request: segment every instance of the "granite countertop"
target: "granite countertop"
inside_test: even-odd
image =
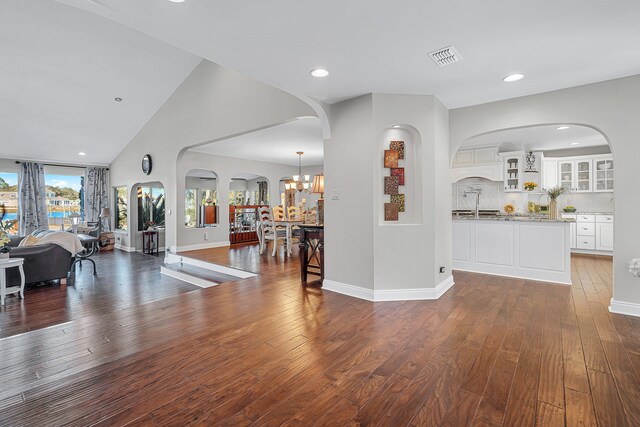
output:
[[[467,221],[471,220],[486,221],[509,221],[516,222],[514,221],[528,222],[541,222],[564,223],[575,222],[575,219],[569,218],[565,218],[551,219],[544,217],[514,216],[516,215],[506,216],[483,216],[476,218],[473,216],[455,216],[454,214],[453,219],[456,220],[463,220]]]
[[[578,211],[574,212],[559,212],[562,214],[571,214],[598,215],[613,215],[613,213],[611,212],[602,212],[584,211]]]

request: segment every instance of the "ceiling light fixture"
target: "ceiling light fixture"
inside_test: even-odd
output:
[[[505,77],[503,79],[504,82],[513,82],[518,81],[524,78],[524,75],[516,73],[517,74],[512,74]]]
[[[170,2],[177,3],[181,3],[185,1],[186,0],[169,0]]]
[[[581,143],[577,142],[574,142],[570,143],[570,145],[575,146],[575,145],[579,145]]]
[[[311,76],[318,78],[323,78],[328,76],[330,72],[325,69],[319,68],[318,69],[314,69],[310,71]]]
[[[83,156],[87,155],[86,154],[85,152],[79,152],[78,155]]]
[[[298,190],[299,192],[308,191],[311,185],[310,180],[310,175],[304,175],[304,183],[302,180],[303,177],[301,171],[301,157],[304,153],[300,151],[296,152],[299,157],[299,166],[298,175],[293,175],[292,180],[285,182],[285,190]]]
[[[392,127],[396,129],[401,127],[399,126],[401,125],[394,125]]]
[[[117,102],[122,102],[123,100],[124,99],[120,97],[116,97],[113,99]]]
[[[562,125],[564,126],[560,126],[555,129],[559,130],[565,130],[570,128],[570,126]]]

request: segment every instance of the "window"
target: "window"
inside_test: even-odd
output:
[[[115,228],[118,230],[128,230],[127,211],[127,194],[126,187],[114,187],[115,215]]]
[[[45,173],[46,200],[49,219],[49,228],[52,230],[60,230],[64,224],[65,218],[67,221],[66,228],[70,226],[68,218],[69,214],[74,213],[82,214],[80,196],[83,184],[83,176],[49,174]]]
[[[14,222],[8,232],[10,234],[17,234],[18,230],[18,174],[11,172],[0,172],[0,205],[4,206],[4,216],[2,220],[6,222],[10,221]],[[0,210],[0,215],[3,213]]]
[[[163,228],[165,224],[165,199],[164,188],[158,187],[140,186],[137,191],[138,209],[138,230],[141,231],[153,226]]]
[[[192,228],[196,227],[197,214],[196,211],[196,199],[197,189],[185,189],[185,227]]]

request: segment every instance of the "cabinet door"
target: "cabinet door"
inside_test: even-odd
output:
[[[575,161],[575,178],[573,186],[575,192],[592,192],[592,159],[586,159],[584,160],[579,160]]]
[[[554,160],[544,160],[543,165],[543,177],[542,188],[548,189],[554,187],[558,185],[558,162]]]
[[[594,191],[599,192],[613,191],[614,187],[613,176],[614,172],[612,159],[598,159],[594,161],[593,169],[594,179]]]
[[[516,192],[522,190],[521,185],[521,156],[515,155],[504,156],[504,180],[505,192]]]
[[[576,249],[577,247],[577,223],[573,221],[570,225],[570,248],[572,249]]]
[[[596,223],[596,250],[600,250],[613,251],[613,223]]]
[[[572,191],[574,187],[574,161],[558,161],[558,169],[559,173],[558,177],[558,184],[563,187],[570,191]]]

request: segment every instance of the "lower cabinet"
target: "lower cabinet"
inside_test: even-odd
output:
[[[613,251],[613,223],[596,223],[596,227],[595,246],[596,250]]]

